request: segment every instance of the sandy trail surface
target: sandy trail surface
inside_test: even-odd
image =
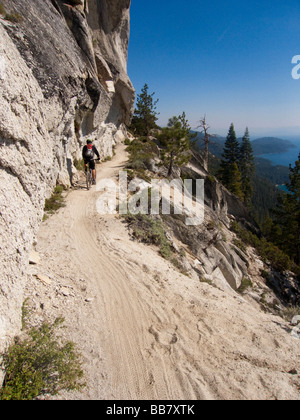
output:
[[[32,267],[27,293],[35,312],[35,318],[65,316],[65,336],[77,343],[84,357],[84,365],[88,387],[79,393],[62,393],[61,399],[181,399],[299,399],[299,375],[290,373],[300,372],[299,359],[299,340],[290,336],[291,327],[280,318],[259,311],[234,292],[228,294],[214,287],[179,273],[171,263],[159,256],[157,249],[132,241],[126,226],[118,216],[97,214],[96,203],[101,193],[94,187],[89,193],[84,187],[84,183],[79,183],[78,187],[67,195],[66,206],[43,223],[38,236],[36,249],[41,257],[41,262]],[[98,181],[104,178],[115,178],[126,162],[127,157],[124,145],[119,145],[113,160],[98,166],[97,173]]]

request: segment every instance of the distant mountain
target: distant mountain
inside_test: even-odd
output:
[[[289,149],[297,147],[290,141],[274,137],[262,137],[252,141],[253,151],[255,156],[265,155],[270,154],[278,154],[287,152]],[[226,137],[218,136],[218,135],[214,138],[211,139],[212,143],[209,148],[210,152],[218,157],[222,157],[223,152],[226,140]],[[203,135],[199,132],[197,138],[197,143],[200,148],[203,148]],[[242,142],[242,138],[237,138],[240,143]]]
[[[293,143],[288,140],[284,140],[279,138],[273,137],[263,137],[252,141],[253,151],[256,156],[268,154],[275,154],[284,153],[288,151],[289,149],[297,147],[293,144]]]

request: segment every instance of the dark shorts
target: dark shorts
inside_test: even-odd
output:
[[[89,169],[94,170],[95,170],[95,161],[93,160],[84,160],[84,162],[87,166],[87,164],[89,165]]]

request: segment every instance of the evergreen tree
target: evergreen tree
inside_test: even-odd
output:
[[[131,128],[137,134],[141,136],[145,136],[149,137],[152,129],[156,127],[157,116],[158,114],[156,111],[156,106],[159,100],[154,100],[155,93],[149,94],[148,91],[149,88],[147,84],[145,84],[140,94],[138,95],[137,100],[136,107],[132,121]]]
[[[174,164],[180,167],[185,164],[189,161],[191,156],[190,149],[190,127],[187,120],[184,111],[183,114],[177,117],[175,116],[169,120],[168,126],[162,129],[162,133],[159,135],[159,139],[164,149],[162,153],[162,158],[164,162],[168,167],[168,176],[172,175]]]
[[[296,264],[300,265],[300,153],[294,168],[290,165],[290,176],[289,174],[290,181],[286,184],[288,192],[279,197],[279,202],[277,208],[274,213],[276,221],[282,230],[282,234],[278,241],[278,245],[294,260]]]
[[[240,146],[236,136],[234,125],[233,123],[232,123],[229,129],[229,130],[225,144],[224,152],[223,153],[222,158],[223,156],[223,161],[227,164],[231,164],[239,162],[240,156]]]
[[[241,174],[239,170],[238,164],[240,159],[240,146],[236,136],[235,130],[233,124],[231,124],[225,144],[224,152],[222,156],[220,175],[221,180],[226,188],[230,191],[235,194],[242,200],[244,196],[242,190]]]
[[[242,187],[242,191],[244,195],[244,200],[245,204],[249,207],[251,206],[251,201],[253,194],[253,187],[252,183],[255,172],[255,165],[252,144],[251,146],[249,131],[247,127],[242,141],[240,152],[240,167]]]
[[[268,213],[261,225],[261,229],[263,234],[267,240],[277,245],[280,241],[281,236],[282,238],[282,230],[281,230],[279,225],[272,219],[269,213]]]
[[[228,173],[229,184],[228,189],[239,198],[244,201],[244,195],[242,189],[242,185],[241,174],[237,163],[235,162],[236,163],[229,164],[227,169]]]

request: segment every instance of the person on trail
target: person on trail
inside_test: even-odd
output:
[[[92,170],[93,183],[95,186],[96,182],[96,173],[94,156],[96,155],[99,161],[100,159],[100,155],[98,151],[94,145],[93,146],[92,140],[87,140],[87,144],[83,147],[82,155],[84,160],[85,166],[85,170],[87,173],[88,167]]]

